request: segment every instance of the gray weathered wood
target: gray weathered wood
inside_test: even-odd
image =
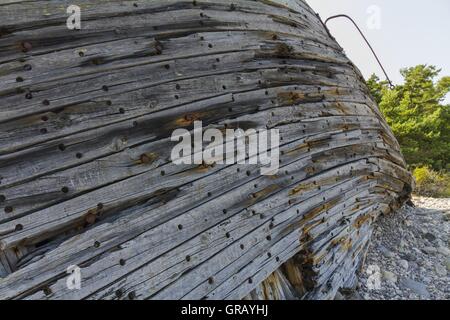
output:
[[[349,60],[312,9],[302,0],[231,0],[77,1],[82,11],[82,30],[74,31],[66,28],[66,9],[72,1],[7,1],[0,3],[0,235],[0,299],[332,299],[339,289],[353,285],[370,240],[372,225],[380,214],[387,214],[407,200],[414,185],[398,143],[366,87],[360,72]],[[215,164],[174,165],[169,157],[176,142],[169,141],[173,131],[182,127],[192,132],[194,121],[202,121],[204,128],[278,129],[280,133],[280,171],[272,176],[260,176],[261,165]],[[66,269],[73,264],[81,267],[82,289],[68,290]]]

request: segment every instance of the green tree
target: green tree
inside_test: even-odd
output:
[[[381,81],[376,75],[372,75],[367,82],[371,92],[401,145],[402,151],[410,167],[429,166],[436,170],[449,169],[450,147],[450,105],[444,103],[445,97],[450,91],[450,77],[438,78],[440,71],[435,66],[419,65],[411,68],[402,69],[401,73],[404,79],[404,83],[390,88],[386,81]]]

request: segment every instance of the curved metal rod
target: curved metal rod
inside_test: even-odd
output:
[[[353,24],[357,29],[361,35],[372,52],[383,72],[392,89],[394,86],[381,62],[373,48],[365,36],[362,31],[356,23],[350,16],[344,14],[340,14],[338,15],[333,16],[329,17],[325,22],[324,21],[325,27],[329,21],[333,19],[340,18],[346,18],[352,22]]]

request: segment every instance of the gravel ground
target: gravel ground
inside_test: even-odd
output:
[[[382,217],[377,222],[364,267],[361,271],[358,289],[349,296],[343,297],[348,299],[383,300],[421,300],[450,299],[450,252],[449,248],[450,220],[450,198],[440,199],[413,197],[415,207],[405,206],[395,214]]]

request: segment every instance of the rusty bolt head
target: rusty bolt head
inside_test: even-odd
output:
[[[158,55],[162,54],[163,49],[162,44],[158,41],[156,41],[155,44],[155,48],[156,52]]]
[[[31,43],[27,42],[22,42],[21,47],[22,45],[22,50],[23,52],[27,52],[31,50],[32,48],[32,47]]]
[[[140,157],[141,162],[146,164],[151,162],[151,158],[146,154],[142,154]]]
[[[95,223],[96,219],[96,215],[93,213],[89,213],[86,217],[86,219],[85,219],[88,224],[92,224]]]
[[[186,121],[191,122],[195,121],[197,118],[196,119],[195,115],[191,114],[186,114],[188,115],[184,115],[186,116],[184,117]]]

